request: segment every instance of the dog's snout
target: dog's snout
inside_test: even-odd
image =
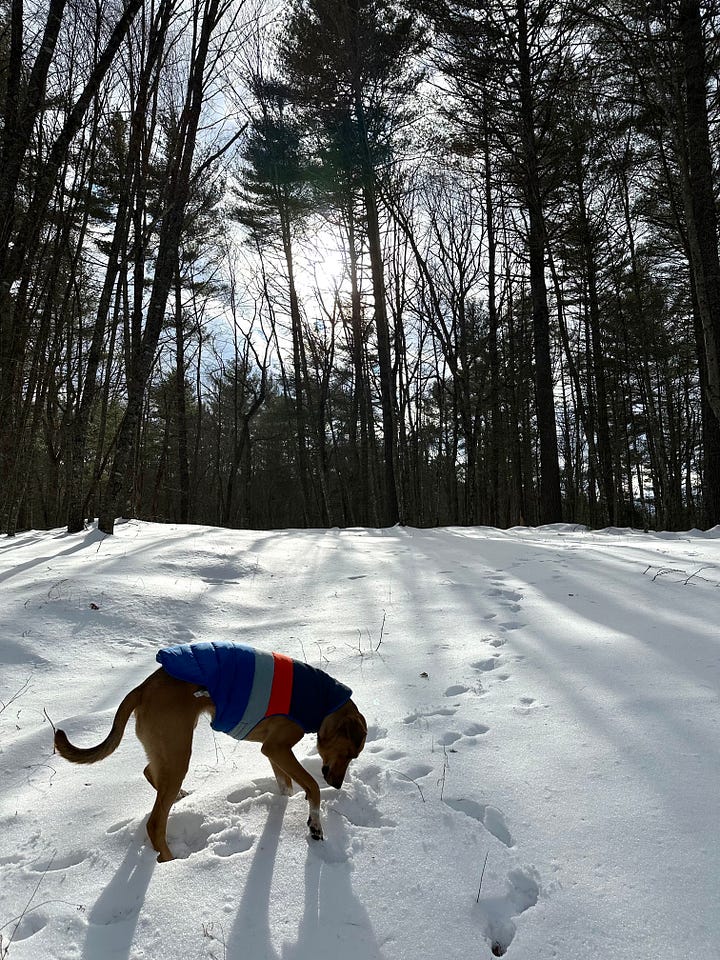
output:
[[[329,765],[324,765],[322,768],[322,773],[325,780],[328,785],[338,789],[342,787],[344,780],[344,774],[338,774],[333,772]]]

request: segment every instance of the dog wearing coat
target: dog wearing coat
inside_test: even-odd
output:
[[[367,732],[366,721],[351,698],[352,690],[322,671],[286,656],[227,641],[216,641],[174,645],[160,650],[155,657],[162,666],[126,695],[116,712],[110,734],[96,747],[82,748],[72,745],[61,728],[55,732],[54,743],[57,753],[73,763],[94,763],[107,757],[119,746],[129,717],[134,713],[136,734],[147,754],[148,762],[143,773],[157,794],[147,825],[147,833],[160,862],[174,859],[167,843],[166,830],[171,805],[178,797],[189,765],[194,730],[201,714],[210,714],[212,727],[233,737],[261,743],[262,753],[268,757],[282,794],[291,792],[293,780],[304,790],[309,807],[308,825],[313,839],[323,839],[320,815],[320,788],[314,777],[297,761],[292,749],[306,733],[316,733],[324,780],[337,789],[342,786],[349,764],[363,749]]]

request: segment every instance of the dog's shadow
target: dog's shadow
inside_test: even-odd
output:
[[[270,923],[270,906],[274,869],[287,801],[278,801],[272,805],[249,872],[246,878],[239,908],[229,937],[226,942],[226,960],[246,960],[250,957],[262,957],[268,960],[315,960],[319,956],[335,955],[340,948],[346,960],[383,960],[366,910],[352,889],[350,864],[346,861],[337,861],[333,852],[347,848],[347,836],[342,819],[338,813],[333,819],[331,837],[327,844],[309,840],[304,876],[305,890],[303,915],[298,925],[297,941],[283,945],[280,952],[273,944]],[[352,942],[344,942],[343,933],[352,928]]]
[[[88,916],[88,928],[83,953],[84,960],[96,960],[101,956],[107,960],[125,958],[129,956],[138,920],[157,861],[155,852],[146,843],[132,843],[115,875],[94,904]],[[108,943],[112,943],[112,952],[108,953]]]

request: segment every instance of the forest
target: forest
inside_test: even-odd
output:
[[[577,524],[677,530],[720,524],[720,257],[718,247],[720,10],[695,0],[131,0],[1,0],[0,28],[0,533],[62,526],[75,533],[93,518],[110,534],[118,517],[260,529],[293,527]]]

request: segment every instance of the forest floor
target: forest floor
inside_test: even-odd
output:
[[[118,523],[116,535],[29,532],[0,544],[0,956],[9,960],[338,960],[463,960],[504,955],[515,960],[662,960],[720,958],[720,531],[658,534],[557,525],[534,529],[471,528],[252,532],[130,522]],[[144,756],[130,725],[118,752],[99,765],[78,767],[53,754],[51,720],[83,747],[104,739],[123,694],[154,670],[159,646],[223,637],[308,660],[349,685],[370,726],[367,744],[341,791],[323,788],[324,843],[308,839],[304,796],[280,797],[269,766],[254,743],[238,743],[199,722],[185,796],[171,811],[168,840],[178,859],[158,865],[144,833],[153,793],[143,777]],[[313,736],[297,747],[302,762],[321,779]]]

